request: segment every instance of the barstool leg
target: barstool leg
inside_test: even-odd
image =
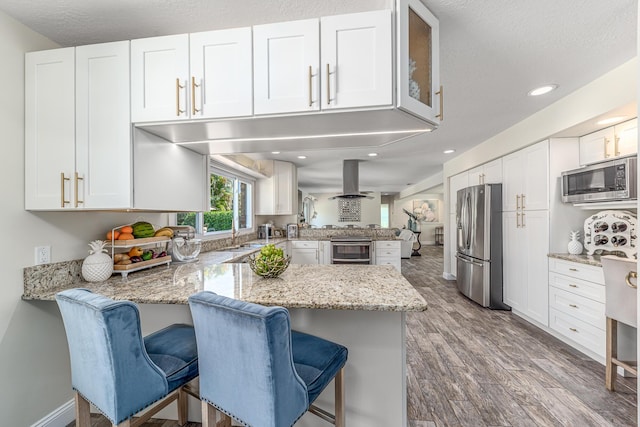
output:
[[[606,388],[611,391],[615,391],[615,384],[617,373],[616,365],[614,365],[612,359],[617,357],[617,320],[607,317],[606,320],[606,376],[605,380]]]
[[[75,401],[76,423],[76,427],[91,427],[90,412],[90,403],[85,399],[76,391],[75,394]]]
[[[188,395],[186,391],[181,387],[178,391],[178,425],[183,426],[188,422]]]
[[[344,375],[344,367],[335,375],[335,427],[345,427],[345,398]]]
[[[205,401],[201,401],[202,413],[202,427],[216,427],[216,409]]]

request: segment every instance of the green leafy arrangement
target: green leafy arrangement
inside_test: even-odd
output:
[[[277,277],[285,271],[290,262],[290,257],[285,257],[283,249],[275,247],[273,244],[268,244],[261,249],[255,256],[248,257],[249,265],[253,272],[262,277],[273,278]]]

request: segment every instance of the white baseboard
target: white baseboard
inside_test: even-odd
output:
[[[75,405],[74,399],[70,400],[50,413],[32,425],[31,427],[66,427],[70,423],[75,420]]]
[[[447,280],[451,281],[456,280],[456,276],[452,274],[447,272],[443,272],[443,273],[442,277],[446,280]]]

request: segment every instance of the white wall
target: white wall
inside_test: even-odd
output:
[[[335,196],[335,193],[318,193],[304,194],[304,196],[311,196],[316,198],[315,205],[315,210],[317,213],[316,219],[306,220],[313,226],[321,227],[324,225],[343,226],[350,225],[354,225],[358,227],[365,227],[369,224],[380,224],[381,218],[380,212],[381,204],[381,198],[380,193],[373,193],[368,194],[374,199],[360,198],[361,208],[361,221],[357,222],[338,222],[338,199],[329,201],[329,197]]]
[[[4,161],[0,173],[2,192],[0,219],[3,229],[3,242],[0,246],[0,264],[2,276],[2,296],[0,300],[0,393],[0,424],[6,426],[29,426],[72,398],[68,354],[65,334],[57,306],[54,302],[30,302],[21,300],[23,289],[23,267],[34,265],[34,246],[51,245],[53,262],[85,258],[89,241],[102,237],[113,225],[131,222],[142,215],[153,223],[166,223],[166,215],[155,214],[85,213],[57,212],[24,212],[24,52],[56,47],[54,43],[33,32],[0,11],[0,56],[2,60],[0,79],[5,83],[0,101],[0,128],[2,132],[2,149]]]
[[[484,141],[477,141],[478,145],[445,163],[443,170],[445,201],[448,205],[448,181],[451,176],[548,138],[553,135],[605,113],[637,101],[638,79],[638,58],[636,57],[540,111],[500,133]],[[449,257],[444,257],[444,273],[450,273],[451,266]],[[449,253],[448,237],[445,236],[445,254]],[[445,224],[445,234],[449,234],[449,224]]]
[[[403,210],[403,208],[410,212],[413,212],[413,200],[439,200],[438,213],[438,222],[420,222],[419,228],[421,232],[420,237],[420,242],[424,245],[435,244],[435,227],[442,226],[445,221],[446,212],[444,202],[444,195],[441,193],[425,193],[412,194],[410,197],[395,199],[391,208],[393,213],[390,220],[390,226],[400,228],[407,227],[408,223],[409,217]]]

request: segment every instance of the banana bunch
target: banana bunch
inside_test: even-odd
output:
[[[155,237],[164,237],[173,238],[174,234],[174,230],[169,227],[164,227],[155,231],[154,236]]]

